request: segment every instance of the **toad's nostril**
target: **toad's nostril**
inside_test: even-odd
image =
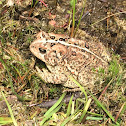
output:
[[[89,49],[89,45],[85,43],[85,47],[88,49]]]
[[[34,46],[30,46],[31,49],[34,49],[36,47]]]
[[[55,36],[50,36],[50,38],[54,40],[55,38]]]
[[[45,54],[46,52],[47,51],[41,48],[39,48],[40,53]]]

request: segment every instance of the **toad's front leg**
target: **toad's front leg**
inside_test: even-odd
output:
[[[49,72],[49,70],[44,68],[41,70],[36,66],[37,74],[39,77],[47,83],[58,84],[62,84],[67,83],[65,82],[69,79],[68,78],[65,74],[61,73],[57,73],[55,72],[54,74],[54,70],[52,74],[52,72]]]

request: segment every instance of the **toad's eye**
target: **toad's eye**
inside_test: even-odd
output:
[[[39,48],[40,53],[45,54],[46,52],[47,51],[41,48]]]
[[[49,38],[54,40],[55,38],[55,36],[49,36],[51,37]]]
[[[65,41],[65,39],[63,38],[59,38],[60,41]]]

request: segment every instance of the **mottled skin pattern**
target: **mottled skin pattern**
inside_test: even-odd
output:
[[[74,39],[67,36],[58,34],[50,33],[46,33],[43,31],[37,35],[37,39],[33,42],[31,43],[30,48],[31,52],[38,58],[44,62],[47,66],[48,69],[44,69],[40,70],[37,66],[37,70],[45,82],[55,84],[62,84],[67,87],[74,88],[78,86],[71,80],[70,81],[69,75],[72,75],[82,86],[89,87],[93,87],[94,83],[99,79],[98,74],[98,69],[101,68],[106,69],[108,66],[108,61],[110,60],[109,55],[102,43],[98,42],[92,42],[94,41],[87,42],[80,40]]]

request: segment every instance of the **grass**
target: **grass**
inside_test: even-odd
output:
[[[9,113],[10,113],[11,119],[8,118],[9,120],[8,121],[5,121],[5,119],[7,119],[7,118],[4,118],[3,120],[4,120],[4,122],[2,122],[3,124],[6,123],[7,124],[10,123],[12,121],[14,125],[14,126],[18,126],[16,120],[13,114],[12,110],[3,92],[1,92],[3,97],[6,103],[7,107],[8,107]],[[2,118],[1,118],[2,119]],[[12,120],[11,120],[12,119]],[[1,125],[2,125],[2,124]]]
[[[120,106],[122,103],[122,106],[119,113],[118,114],[116,119],[111,113],[114,113],[112,112],[106,108],[108,106],[105,106],[104,102],[100,101],[101,98],[99,99],[91,93],[83,88],[78,82],[71,77],[70,77],[80,88],[85,97],[84,99],[81,98],[76,100],[76,102],[74,102],[72,100],[72,96],[68,105],[68,107],[62,103],[61,103],[63,98],[65,94],[64,93],[61,97],[54,106],[53,106],[45,113],[43,117],[39,118],[43,120],[41,121],[38,121],[38,125],[40,122],[40,125],[48,125],[49,121],[52,124],[56,125],[56,118],[60,120],[62,120],[60,125],[63,126],[70,123],[71,122],[78,123],[82,123],[88,120],[97,121],[104,120],[105,122],[109,119],[113,120],[112,121],[111,124],[119,125],[122,122],[117,118],[119,118],[125,113],[126,107],[126,103],[123,103],[123,100],[124,96],[122,95],[123,97],[121,101]],[[120,74],[121,67],[117,62],[116,60],[115,60],[111,62],[109,69],[108,80],[107,79],[108,84],[107,84],[106,88],[102,94],[102,98],[106,95],[108,94],[108,89],[112,91],[111,92],[115,89],[113,88],[121,86],[121,83],[123,74],[121,72]],[[22,78],[22,74],[20,73],[19,68],[14,66],[15,65],[9,65],[13,67],[8,68],[8,64],[4,63],[5,62],[1,59],[0,61],[5,68],[8,74],[9,80],[11,87],[13,93],[22,101],[26,100],[20,96],[15,92],[13,83],[12,78],[12,70],[16,72],[14,73],[17,74],[17,77]],[[96,108],[95,109],[99,110],[100,113],[97,113],[89,111],[92,107],[92,105]],[[21,69],[25,68],[24,70],[26,70],[26,68],[21,63]],[[66,113],[65,111],[61,111],[60,113],[58,112],[64,108],[66,108]],[[95,104],[93,105],[93,101],[95,101]],[[10,122],[13,121],[10,118]],[[92,98],[88,98],[91,96],[92,96]],[[114,87],[112,87],[110,86],[113,85]],[[118,92],[121,93],[121,90]],[[9,122],[5,122],[5,123],[9,123]],[[36,78],[37,77],[33,78],[36,79]],[[26,88],[24,87],[23,87],[24,89]],[[6,118],[3,119],[6,120]],[[3,120],[2,118],[1,120]],[[2,123],[4,124],[4,122]]]
[[[4,66],[6,70],[7,70],[8,76],[10,78],[8,79],[11,87],[12,92],[17,96],[18,99],[22,101],[26,100],[25,97],[21,96],[16,93],[14,89],[13,83],[11,78],[12,78],[8,68],[9,69],[8,66],[5,64],[4,60],[0,57],[0,61]],[[16,69],[16,70],[19,71]],[[18,73],[19,73],[19,72]],[[20,74],[19,75],[20,75]]]
[[[40,125],[43,125],[45,122],[47,120],[55,113],[58,111],[60,110],[58,109],[60,109],[62,105],[61,101],[62,101],[66,93],[63,93],[62,95],[56,103],[44,114],[43,119],[40,123]],[[61,103],[61,104],[60,105],[60,103]]]
[[[12,117],[0,117],[0,125],[2,126],[3,125],[7,125],[13,123],[12,119],[10,118]]]
[[[118,126],[119,126],[121,122],[119,120],[117,121],[116,117],[117,119],[122,112],[123,114],[126,108],[125,105],[126,103],[123,104],[121,108],[119,113],[118,113],[115,118],[108,109],[107,111],[107,109],[104,104],[103,105],[101,101],[100,103],[100,99],[98,99],[88,90],[86,89],[85,91],[84,89],[75,79],[70,76],[71,79],[79,86],[81,90],[84,94],[85,96],[85,100],[83,99],[78,99],[76,102],[79,101],[82,107],[83,105],[83,108],[82,109],[79,105],[79,107],[77,107],[74,102],[74,106],[73,104],[74,107],[72,107],[72,101],[73,97],[72,95],[70,101],[68,105],[66,115],[64,112],[65,116],[64,121],[59,125],[64,126],[67,124],[69,124],[70,121],[74,121],[80,123],[85,122],[85,118],[87,120],[97,120],[95,121],[102,120],[106,121],[110,118],[112,120],[112,124]],[[107,76],[111,77],[111,79],[106,88],[102,94],[103,95],[98,98],[103,97],[104,97],[103,94],[107,93],[107,90],[111,84],[115,82],[115,81],[115,76],[117,80],[116,81],[118,81],[118,76],[120,75],[119,73],[120,67],[116,60],[115,60],[111,62],[109,69],[109,74]],[[97,106],[96,108],[97,110],[97,107],[104,112],[106,112],[102,114],[94,113],[93,113],[89,111],[88,111],[91,106],[92,102],[93,101],[94,101],[96,106]],[[90,94],[87,98],[87,93]],[[88,98],[90,96],[93,98]],[[49,120],[48,120],[49,122],[51,121]],[[87,114],[87,118],[86,116]],[[117,83],[116,84],[117,86]]]
[[[85,97],[85,99],[79,99],[75,102],[80,102],[81,106],[75,105],[75,103],[73,103],[72,99],[73,95],[71,98],[67,108],[67,112],[65,114],[64,112],[64,117],[61,116],[58,112],[63,106],[65,107],[61,102],[65,95],[64,93],[61,97],[54,106],[53,106],[46,112],[42,118],[42,121],[40,121],[40,125],[44,125],[48,124],[48,122],[52,121],[55,115],[57,115],[57,118],[61,119],[62,118],[64,118],[62,122],[61,121],[61,126],[65,126],[65,125],[70,123],[68,122],[74,121],[80,123],[85,122],[85,118],[87,120],[106,120],[108,119],[108,117],[117,125],[119,125],[116,118],[116,122],[115,123],[115,119],[101,102],[92,94],[88,91],[83,88],[75,79],[70,76],[71,79],[79,86]],[[109,74],[108,74],[110,78],[115,78],[109,83],[108,83],[107,87],[102,96],[103,97],[104,97],[103,95],[105,94],[107,90],[111,83],[112,85],[116,77],[116,86],[117,84],[119,85],[121,79],[120,76],[119,71],[121,67],[122,66],[119,66],[116,60],[113,60],[110,64],[109,70]],[[95,102],[95,106],[96,105],[102,110],[108,115],[104,118],[104,114],[101,114],[93,113],[87,110],[91,107],[92,101],[92,99],[87,97],[90,97],[87,94],[87,93],[90,94]],[[9,69],[2,59],[0,60],[8,72],[8,75],[10,79],[10,84],[12,84],[12,82],[10,74]],[[16,67],[12,65],[12,69],[13,67],[17,73],[17,74],[21,79],[22,75],[20,73],[20,71]],[[17,97],[21,100],[23,98],[16,94],[18,93],[15,94],[15,92],[13,88],[13,85],[10,86],[12,86],[12,90]],[[125,103],[122,107],[121,112],[119,113],[123,114],[125,111]],[[21,65],[22,67],[26,69],[22,63]],[[87,117],[85,116],[88,115]],[[82,107],[83,105],[83,109]]]
[[[72,18],[72,28],[70,37],[75,37],[77,31],[79,27],[83,14],[86,3],[86,0],[83,0],[84,2],[83,8],[81,12],[81,14],[79,18],[79,19],[76,30],[75,29],[75,15],[76,9],[75,8],[77,1],[78,0],[71,0],[70,3],[70,4],[72,7],[72,15],[73,13]]]
[[[75,24],[75,7],[77,0],[71,0],[72,12],[73,10],[72,14],[73,12],[72,21],[72,25],[71,36],[69,37],[73,37],[73,35]]]

